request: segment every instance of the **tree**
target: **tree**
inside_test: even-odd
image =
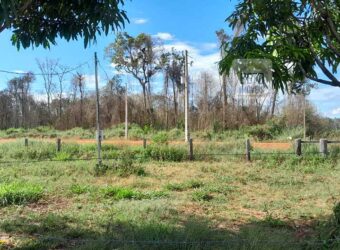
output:
[[[63,103],[64,79],[65,76],[68,71],[68,67],[66,67],[62,65],[57,65],[58,69],[59,67],[60,72],[55,72],[57,76],[59,85],[58,88],[58,92],[59,106],[59,110],[58,112],[59,118],[60,120],[62,115],[63,109]]]
[[[81,73],[77,72],[73,77],[71,81],[72,85],[75,90],[75,91],[79,90],[80,96],[80,125],[83,126],[83,117],[84,111],[83,113],[84,107],[84,101],[85,83],[85,77]],[[76,94],[75,95],[76,97]]]
[[[132,37],[125,32],[117,35],[115,42],[109,45],[106,49],[106,55],[111,58],[112,63],[115,65],[117,70],[119,71],[123,70],[133,76],[141,85],[143,92],[143,100],[145,113],[148,113],[151,119],[152,114],[151,91],[151,79],[160,69],[158,59],[159,58],[156,47],[157,47],[156,43],[150,35],[142,33],[136,37]]]
[[[287,83],[301,83],[293,86],[298,89],[302,86],[305,78],[320,83],[332,86],[340,87],[340,82],[335,76],[340,60],[340,6],[337,0],[305,0],[301,1],[285,0],[261,1],[263,0],[243,0],[237,6],[235,11],[227,18],[232,28],[238,29],[240,25],[244,28],[241,34],[233,38],[231,42],[226,43],[225,49],[226,55],[220,64],[221,72],[228,73],[232,65],[234,59],[245,58],[261,58],[270,59],[273,64],[273,85],[278,89],[287,89]],[[326,79],[322,78],[321,74],[316,73],[319,68],[326,77]]]
[[[0,33],[6,29],[12,30],[13,34],[11,38],[13,44],[20,48],[21,45],[24,48],[41,45],[46,48],[50,47],[50,44],[56,44],[56,38],[58,37],[68,40],[76,40],[80,37],[84,38],[84,44],[85,48],[91,41],[96,41],[96,34],[103,32],[107,35],[110,30],[115,30],[123,26],[128,19],[125,11],[120,9],[124,4],[124,0],[104,0],[100,1],[96,0],[84,1],[86,0],[69,1],[65,0],[53,1],[23,0],[1,0],[0,9]]]
[[[27,73],[22,76],[13,78],[14,79],[9,80],[8,85],[9,92],[10,92],[14,99],[15,113],[15,126],[18,127],[18,126],[25,127],[28,125],[28,112],[29,96],[30,84],[35,80],[35,76],[30,72],[28,73]],[[21,118],[20,120],[19,122],[19,118]]]
[[[222,73],[221,78],[222,98],[223,107],[222,110],[223,128],[226,128],[226,119],[227,93],[227,78],[225,73]],[[216,31],[216,35],[218,39],[220,47],[220,56],[222,60],[224,56],[224,51],[223,47],[229,40],[230,42],[230,37],[227,35],[223,29],[218,30],[220,31]]]
[[[181,81],[181,77],[183,76],[184,72],[184,58],[183,54],[177,51],[173,48],[172,48],[171,52],[163,53],[161,56],[160,65],[164,72],[164,84],[166,88],[166,96],[167,94],[167,90],[169,82],[170,80],[172,84],[173,95],[174,115],[174,120],[175,124],[177,123],[178,115],[178,93],[184,90],[184,86],[182,82]]]
[[[46,58],[44,61],[36,60],[44,81],[44,87],[47,98],[47,106],[49,114],[50,117],[51,115],[51,107],[50,107],[52,95],[55,89],[55,81],[54,83],[53,78],[55,75],[56,69],[58,65],[58,61]]]

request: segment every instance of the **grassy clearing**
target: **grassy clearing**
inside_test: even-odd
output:
[[[339,237],[339,209],[332,210],[340,197],[340,167],[338,158],[325,158],[318,156],[293,157],[289,155],[273,156],[265,155],[254,159],[252,163],[227,157],[208,161],[183,162],[171,161],[160,162],[149,159],[140,160],[136,157],[132,157],[132,164],[145,170],[145,175],[131,174],[123,175],[113,168],[98,176],[94,174],[95,161],[16,163],[0,166],[0,185],[22,197],[26,193],[25,199],[19,198],[20,202],[12,202],[0,208],[0,234],[4,236],[3,246],[14,246],[19,249],[161,249],[336,249],[340,246],[330,239]],[[110,161],[104,161],[104,165],[120,167],[130,163]],[[18,149],[13,148],[12,152],[5,153],[3,157],[7,157]],[[88,153],[81,147],[74,151]],[[107,149],[119,153],[120,149]],[[28,183],[35,183],[34,187]]]

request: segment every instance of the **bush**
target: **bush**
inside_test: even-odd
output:
[[[74,184],[70,187],[70,189],[71,193],[79,195],[80,194],[86,193],[89,192],[90,188],[90,187],[86,185]]]
[[[168,134],[165,132],[158,132],[157,134],[152,137],[152,142],[156,144],[161,145],[168,144],[168,139],[169,141]]]
[[[186,150],[179,148],[170,147],[166,146],[151,146],[144,150],[144,158],[147,158],[155,160],[168,161],[172,161],[179,162],[184,160],[187,158],[187,154]]]
[[[37,201],[38,200],[42,197],[43,193],[43,189],[42,187],[38,185],[34,185],[26,183],[10,183],[8,184],[0,184],[0,206],[3,206],[15,204],[18,205]]]
[[[129,151],[125,151],[121,152],[117,161],[113,164],[113,168],[116,173],[118,173],[118,175],[122,177],[126,177],[130,175],[135,174],[139,176],[145,176],[146,174],[145,170],[143,167],[135,165],[134,160],[135,155],[133,152]]]
[[[112,187],[111,186],[104,188],[102,191],[105,197],[109,197],[115,199],[115,200],[128,199],[141,199],[144,197],[142,193],[137,191],[135,191],[129,188],[117,187]]]

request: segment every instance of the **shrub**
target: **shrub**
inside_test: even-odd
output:
[[[66,161],[71,159],[72,158],[70,153],[64,151],[62,152],[57,152],[54,158],[54,160],[61,161]]]
[[[89,192],[90,189],[89,186],[85,185],[75,184],[73,184],[70,188],[71,193],[75,194],[79,194],[77,195]]]
[[[124,177],[134,174],[138,175],[139,176],[145,176],[146,174],[145,170],[144,168],[140,166],[136,166],[134,162],[135,153],[130,151],[124,151],[120,153],[119,158],[113,165],[113,168],[116,173],[118,173],[119,176]]]
[[[141,192],[135,191],[129,188],[118,187],[114,187],[110,186],[105,188],[101,191],[103,192],[105,197],[109,197],[115,199],[115,200],[128,199],[142,199],[144,196]]]
[[[15,182],[15,183],[4,184],[0,184],[0,206],[3,206],[15,204],[18,205],[37,201],[38,200],[42,197],[43,193],[43,189],[42,187],[38,185],[34,185],[26,183],[19,183]]]
[[[151,146],[144,150],[144,158],[150,158],[148,159],[167,161],[172,161],[179,162],[185,160],[187,157],[187,153],[184,149],[171,147],[165,146]]]
[[[156,144],[161,145],[168,144],[168,139],[169,141],[168,134],[165,132],[159,132],[152,137],[152,142]]]

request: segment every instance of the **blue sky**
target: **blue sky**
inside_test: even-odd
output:
[[[163,0],[127,0],[125,7],[130,21],[125,28],[127,32],[133,35],[143,32],[162,38],[166,48],[188,49],[194,63],[190,73],[194,75],[201,70],[216,72],[216,63],[218,59],[218,48],[215,33],[218,29],[223,28],[232,36],[232,32],[225,21],[226,17],[232,12],[235,6],[236,0],[173,0],[169,1]],[[49,50],[41,48],[17,49],[10,42],[11,32],[5,31],[0,34],[0,44],[1,52],[0,69],[12,71],[28,71],[39,72],[35,59],[59,59],[60,63],[72,67],[86,63],[79,71],[87,75],[89,89],[93,88],[93,76],[94,72],[93,55],[96,50],[101,64],[110,77],[114,72],[108,59],[104,57],[104,48],[114,40],[114,34],[98,37],[97,42],[85,50],[82,41],[75,41],[67,42],[59,39],[56,46],[52,46]],[[321,86],[312,92],[309,98],[322,114],[332,117],[340,117],[340,88]],[[0,89],[6,88],[8,80],[14,75],[5,74],[0,72]],[[38,77],[33,87],[34,91],[43,94],[43,89],[42,79]],[[104,71],[100,68],[100,83],[104,83],[106,77]]]

